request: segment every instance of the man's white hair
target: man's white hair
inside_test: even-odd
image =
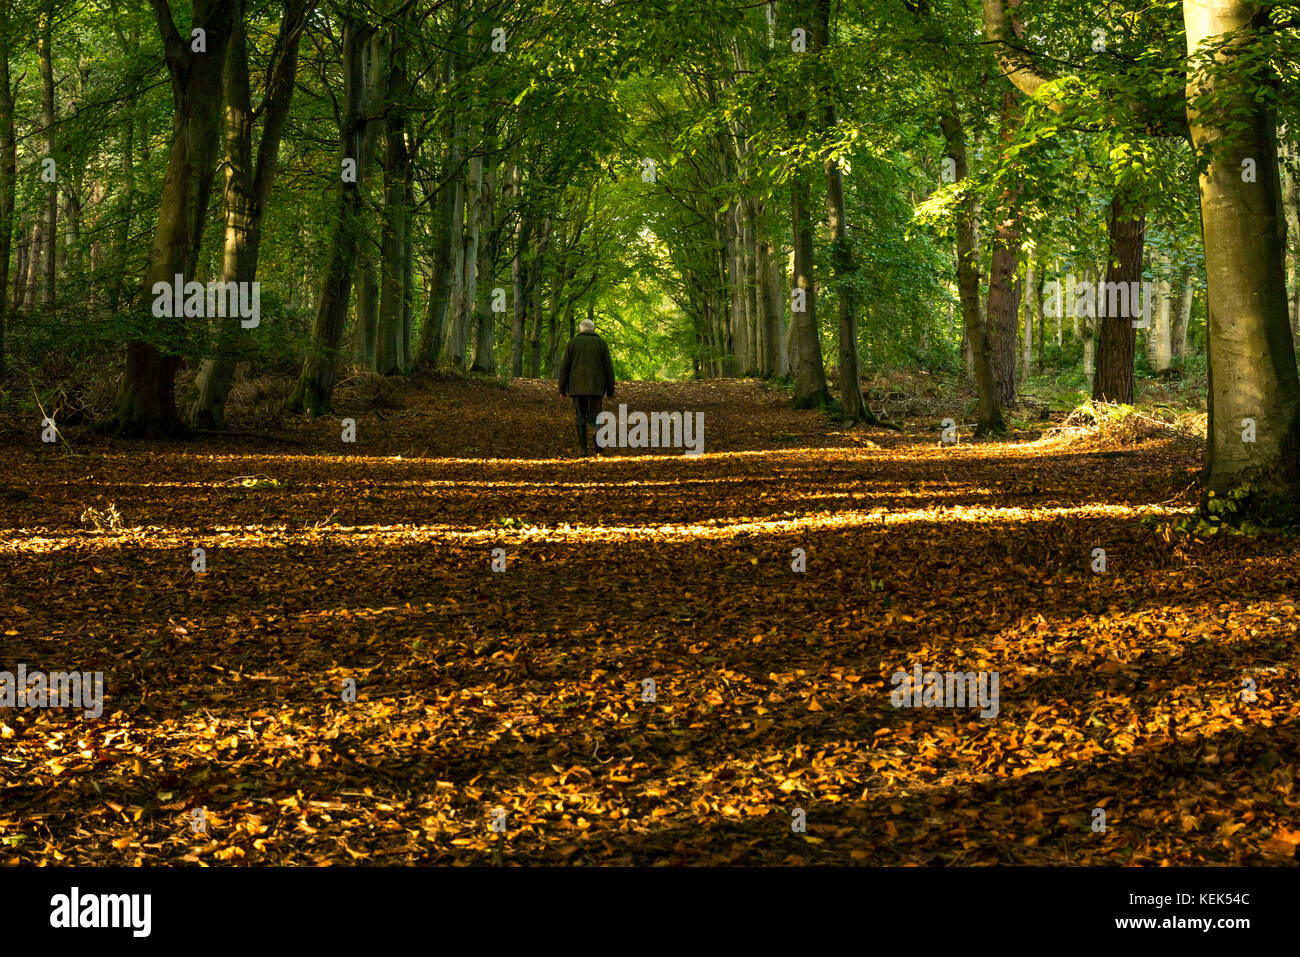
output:
[[[580,321],[579,330],[582,333],[595,332],[595,324],[589,317]]]

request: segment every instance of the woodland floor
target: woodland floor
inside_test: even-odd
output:
[[[571,409],[549,382],[519,381],[505,392],[482,380],[396,384],[379,403],[342,398],[334,418],[282,421],[281,440],[207,437],[171,445],[71,436],[72,448],[6,435],[0,509],[0,669],[103,671],[107,695],[98,721],[70,711],[0,710],[0,862],[85,864],[567,863],[706,864],[1293,863],[1300,832],[1297,635],[1300,550],[1292,539],[1187,535],[1159,526],[1190,513],[1200,449],[1171,435],[1119,446],[1028,435],[941,449],[930,397],[893,409],[907,430],[845,430],[753,383],[628,383],[617,398],[634,408],[703,410],[706,456],[623,450],[599,460],[571,456]],[[892,708],[890,675],[914,666],[1000,673],[1000,711]],[[117,531],[82,514],[113,503],[122,518]],[[356,445],[340,442],[340,416],[356,417]],[[807,834],[791,832],[792,808],[806,810]],[[1107,573],[1090,571],[1094,547],[1107,550]],[[207,573],[191,572],[193,547],[206,549]],[[791,571],[792,549],[807,550],[807,573]],[[494,547],[507,549],[507,571],[490,571]],[[207,834],[192,830],[192,809],[206,809]],[[357,682],[356,703],[340,700],[345,678]],[[505,835],[491,831],[494,809],[506,810]],[[642,702],[643,679],[655,679],[656,701]],[[1096,807],[1106,811],[1106,832],[1091,830]]]

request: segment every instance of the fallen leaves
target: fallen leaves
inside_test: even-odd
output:
[[[596,461],[556,458],[571,420],[528,382],[479,397],[498,413],[491,461],[465,456],[437,389],[410,401],[431,415],[402,419],[390,443],[342,456],[322,438],[314,456],[159,448],[145,468],[136,447],[110,449],[93,466],[20,450],[15,474],[36,475],[43,493],[0,535],[0,625],[5,663],[105,672],[105,716],[88,722],[74,712],[7,710],[0,725],[0,841],[19,862],[248,864],[459,863],[1292,863],[1297,809],[1296,547],[1280,540],[1164,538],[1138,519],[1179,513],[1186,450],[1156,442],[1119,464],[1029,441],[934,448],[923,435],[873,434],[874,443],[848,442],[746,385],[710,385],[708,456],[616,455]],[[987,721],[971,710],[891,707],[890,676],[914,666],[1000,672],[1001,712]],[[102,485],[137,525],[88,531],[77,520]],[[680,409],[696,394],[686,385],[629,387]],[[1107,547],[1112,571],[1094,576],[1086,556],[1099,542]],[[208,573],[190,573],[194,545],[207,548]],[[507,550],[507,571],[490,571],[492,547]],[[793,808],[806,810],[808,833],[791,832]],[[193,833],[192,809],[206,808],[207,834]],[[806,549],[807,572],[791,571],[792,549]],[[1093,808],[1106,809],[1107,831],[1091,830]],[[796,432],[814,448],[792,448],[777,437]],[[496,807],[506,811],[506,834],[490,830]],[[1253,703],[1240,698],[1245,676],[1258,686]],[[641,700],[644,678],[655,679],[655,700]],[[355,681],[356,702],[342,700],[343,681]]]

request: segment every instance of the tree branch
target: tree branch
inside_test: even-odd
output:
[[[1033,57],[1023,48],[1011,43],[1013,33],[1009,13],[1003,0],[982,0],[984,30],[999,63],[1008,79],[1023,93],[1032,98],[1036,98],[1039,88],[1056,78],[1042,72]],[[1053,98],[1046,103],[1054,112],[1064,113],[1064,104]]]
[[[174,85],[182,79],[189,68],[190,58],[189,48],[175,26],[167,0],[150,0],[164,47],[165,56]]]

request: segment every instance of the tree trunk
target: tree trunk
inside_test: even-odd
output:
[[[1009,186],[1000,195],[996,212],[996,222],[991,243],[991,259],[986,316],[994,350],[993,361],[1000,405],[1005,409],[1016,409],[1016,373],[1019,303],[1021,295],[1019,280],[1019,256],[1020,230],[1017,207],[1020,191],[1019,186]],[[1008,149],[1020,116],[1015,90],[1008,89],[1003,93],[999,137],[1000,146],[1004,151]]]
[[[811,183],[808,170],[802,167],[791,178],[791,209],[795,259],[792,278],[792,294],[802,291],[802,309],[792,306],[792,343],[797,349],[796,377],[793,403],[795,408],[813,408],[827,403],[831,400],[826,384],[816,312],[816,302],[813,271],[813,224],[810,208]]]
[[[976,434],[981,435],[1005,432],[993,363],[988,323],[981,309],[980,296],[978,235],[979,229],[973,195],[966,194],[958,206],[955,216],[957,281],[964,326],[979,397],[979,407]],[[955,183],[960,183],[967,176],[967,155],[965,134],[956,105],[950,98],[940,117],[948,155],[954,162]]]
[[[828,156],[823,163],[826,182],[826,204],[833,271],[837,289],[840,396],[843,420],[851,422],[876,422],[866,406],[861,392],[858,332],[858,301],[854,280],[857,267],[848,235],[843,176],[838,161]],[[820,85],[819,94],[823,100],[822,117],[823,130],[829,132],[837,126],[837,117],[832,98],[835,85],[826,74],[824,54],[830,40],[830,0],[815,0],[813,32],[813,45],[819,59]]]
[[[383,172],[385,203],[381,225],[380,298],[375,369],[382,375],[391,375],[404,371],[407,359],[404,346],[407,265],[404,258],[409,234],[410,197],[407,191],[411,158],[406,141],[406,122],[402,107],[408,92],[403,53],[396,45],[404,42],[404,35],[395,28],[391,41],[394,45],[391,68],[385,97],[386,117],[384,129],[385,146]]]
[[[1131,404],[1134,399],[1134,359],[1136,347],[1136,331],[1133,323],[1142,319],[1147,297],[1142,282],[1145,212],[1132,204],[1121,189],[1112,198],[1109,223],[1109,257],[1104,286],[1096,290],[1098,343],[1092,396],[1094,400]],[[1128,308],[1121,308],[1127,297]]]
[[[426,301],[425,315],[421,337],[419,365],[423,368],[435,368],[443,351],[447,321],[452,308],[451,295],[454,287],[452,242],[455,217],[455,206],[458,196],[456,185],[448,176],[451,151],[449,150],[441,186],[437,191],[438,200],[437,211],[433,226],[434,247],[431,259],[431,274],[430,293]],[[430,181],[426,186],[427,194],[435,191]]]
[[[224,69],[226,176],[223,202],[225,229],[222,282],[255,282],[260,247],[261,225],[276,170],[279,148],[293,93],[301,31],[316,0],[295,0],[287,5],[271,60],[276,65],[268,81],[263,106],[265,117],[255,168],[252,159],[252,110],[242,3],[234,14],[232,35]],[[238,316],[227,317],[219,330],[216,356],[203,361],[186,401],[185,422],[191,428],[225,428],[225,406],[237,363],[239,338],[245,331]],[[128,144],[122,161],[129,166],[131,149]]]
[[[452,182],[447,185],[451,193],[452,211],[448,237],[450,284],[448,290],[448,298],[445,349],[450,368],[463,368],[463,353],[457,353],[465,341],[465,326],[467,319],[464,313],[464,296],[466,257],[464,230],[465,224],[465,178],[466,174],[463,144],[463,120],[457,115],[453,121],[454,126],[451,155]]]
[[[1045,343],[1046,339],[1045,318],[1042,306],[1042,288],[1044,272],[1043,264],[1040,260],[1034,268],[1028,293],[1033,311],[1036,330],[1037,346],[1037,364],[1040,375],[1045,368]]]
[[[739,199],[734,199],[725,221],[727,228],[727,263],[729,278],[728,287],[730,295],[730,332],[733,344],[734,358],[733,373],[738,376],[744,376],[750,367],[750,348],[745,307],[746,295],[743,242],[744,232],[742,204]]]
[[[1287,246],[1289,265],[1288,270],[1289,310],[1290,322],[1293,336],[1300,336],[1300,141],[1293,130],[1288,141],[1283,146],[1284,193],[1283,198],[1286,220],[1289,225]]]
[[[1036,279],[1031,250],[1030,258],[1026,261],[1025,274],[1025,294],[1022,298],[1023,317],[1022,378],[1027,381],[1033,371],[1033,345],[1035,330],[1038,324],[1035,314],[1035,308],[1037,303],[1036,292]]]
[[[1171,265],[1168,256],[1163,254],[1156,258],[1162,272],[1155,283],[1156,299],[1150,327],[1146,329],[1146,344],[1148,361],[1154,371],[1159,372],[1169,368],[1172,360],[1172,338],[1174,289],[1168,273]]]
[[[41,284],[43,255],[45,243],[44,216],[43,211],[35,216],[23,286],[22,307],[24,311],[30,313],[37,300],[37,292]]]
[[[344,69],[344,109],[340,124],[339,168],[343,170],[345,161],[355,161],[355,181],[340,177],[336,217],[313,325],[313,343],[294,391],[285,406],[314,416],[329,412],[345,327],[357,251],[363,187],[374,153],[376,116],[380,113],[387,69],[388,38],[369,25],[350,16],[344,20],[342,57]]]
[[[454,360],[455,368],[464,369],[468,341],[468,334],[474,323],[478,301],[478,283],[480,260],[480,248],[484,211],[483,184],[483,158],[479,154],[470,158],[468,166],[468,221],[465,239],[464,266],[464,277],[462,285],[461,324],[458,330],[459,340],[456,345]]]
[[[1256,48],[1256,31],[1265,27],[1268,12],[1249,0],[1184,0],[1184,17],[1189,55],[1195,56],[1225,34],[1234,36],[1216,52],[1214,67],[1192,66],[1188,84],[1188,110],[1193,143],[1200,158],[1209,160],[1199,178],[1202,226],[1208,287],[1209,429],[1205,467],[1205,491],[1219,496],[1250,481],[1259,490],[1238,503],[1238,518],[1253,514],[1292,522],[1300,502],[1300,388],[1287,309],[1282,240],[1284,235],[1273,116],[1263,88],[1276,83]],[[1243,181],[1242,158],[1255,158],[1258,182]],[[1254,419],[1256,441],[1243,442],[1243,419]],[[1206,95],[1214,105],[1204,113],[1194,107]]]
[[[380,371],[380,339],[387,330],[381,329],[380,308],[381,282],[378,272],[378,262],[385,254],[381,251],[386,224],[381,221],[389,214],[386,207],[377,218],[374,214],[371,185],[368,181],[363,187],[357,226],[357,258],[354,277],[355,294],[354,313],[354,357],[358,364],[371,371]],[[377,243],[374,233],[376,219],[380,219],[379,226],[382,235]]]
[[[529,283],[528,268],[525,252],[530,241],[531,221],[522,206],[521,191],[521,172],[516,162],[511,165],[511,184],[512,198],[517,217],[511,264],[512,286],[512,312],[510,366],[510,375],[517,378],[523,376],[523,351],[527,310],[527,291]]]
[[[32,235],[19,215],[15,215],[15,220],[17,224],[18,240],[14,264],[14,274],[12,295],[10,299],[9,312],[15,315],[22,307],[25,295],[27,269],[29,265],[32,240]]]
[[[55,151],[54,131],[56,120],[54,100],[54,82],[52,62],[52,15],[48,7],[40,16],[37,49],[42,88],[41,105],[41,117],[44,136],[44,159],[53,159]],[[53,307],[56,301],[58,193],[58,182],[51,181],[46,186],[44,214],[44,234],[46,238],[43,249],[43,281],[40,286],[38,300]]]
[[[753,200],[747,199],[743,201],[744,217],[744,227],[741,246],[743,257],[742,275],[748,361],[743,371],[746,376],[759,375],[761,333],[759,329],[758,310],[757,253],[756,247],[757,219],[756,205]]]
[[[1173,322],[1171,350],[1174,361],[1180,363],[1185,360],[1187,353],[1187,331],[1195,296],[1195,289],[1192,279],[1192,269],[1185,266],[1181,269],[1178,281],[1177,296],[1173,310]]]
[[[775,375],[777,364],[777,341],[779,319],[772,308],[771,281],[771,249],[768,243],[759,241],[755,250],[756,301],[759,330],[759,373],[765,377]]]
[[[552,213],[548,210],[545,215],[533,247],[532,261],[529,272],[528,294],[531,298],[530,307],[531,312],[530,361],[530,377],[537,378],[540,374],[541,338],[543,308],[542,285],[543,267],[552,235]]]
[[[478,282],[484,286],[485,295],[476,296],[475,308],[476,320],[476,335],[472,371],[492,374],[496,371],[494,354],[495,338],[495,314],[492,309],[496,285],[496,258],[499,240],[495,209],[496,189],[496,162],[487,163],[483,179],[480,215],[480,229],[487,229],[487,236],[480,235],[479,251]],[[494,120],[485,136],[485,151],[495,148],[496,136]]]
[[[11,24],[7,3],[0,10],[0,379],[7,373],[7,313],[12,242],[15,224],[14,220],[16,181],[16,133],[14,119],[14,100],[9,67],[10,48],[9,35]]]
[[[173,132],[154,237],[142,286],[146,302],[152,300],[155,283],[171,284],[177,274],[188,278],[194,275],[214,176],[225,54],[233,23],[235,0],[194,0],[192,25],[205,31],[206,53],[192,52],[190,42],[177,31],[166,0],[151,0],[163,43],[172,86],[174,109]],[[178,433],[183,429],[174,400],[174,376],[179,362],[177,354],[183,341],[183,317],[160,317],[153,325],[154,332],[149,341],[135,339],[128,343],[125,367],[112,424],[119,433],[133,436]]]

